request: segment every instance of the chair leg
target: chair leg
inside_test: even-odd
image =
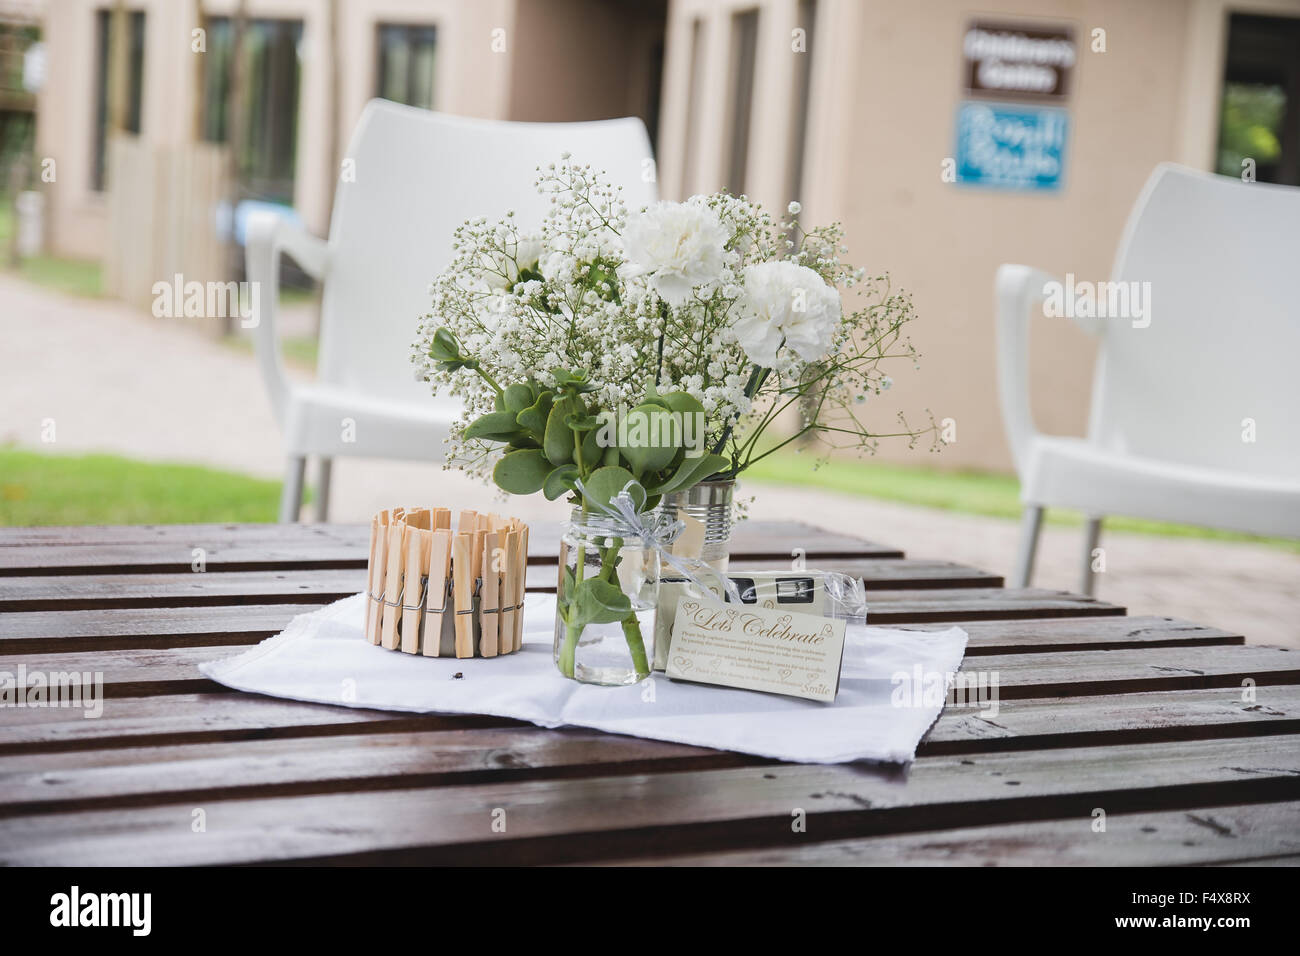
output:
[[[306,458],[301,456],[290,456],[287,461],[283,485],[279,519],[280,523],[297,523],[302,498]]]
[[[1087,516],[1085,520],[1084,540],[1081,567],[1081,573],[1079,589],[1080,593],[1090,597],[1095,594],[1096,586],[1096,574],[1092,569],[1093,551],[1098,547],[1102,517]]]
[[[329,504],[331,483],[332,465],[332,459],[328,457],[322,457],[319,461],[317,496],[315,504],[315,514],[317,522],[324,523],[328,521]]]
[[[1013,576],[1013,587],[1028,587],[1032,578],[1044,507],[1035,505],[1026,505],[1023,512],[1017,560]]]

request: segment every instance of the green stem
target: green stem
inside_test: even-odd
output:
[[[656,387],[660,384],[661,380],[665,340],[669,318],[669,311],[667,303],[660,300],[660,310],[662,321],[661,331],[658,339],[656,371],[654,381]]]
[[[771,369],[762,367],[756,365],[752,370],[744,390],[746,398],[752,398],[762,386],[770,373]],[[732,433],[735,423],[734,417],[727,425],[712,453],[716,455],[721,453]]]
[[[640,628],[640,624],[633,612],[621,622],[622,627],[636,673],[639,679],[648,676],[650,671],[643,638]]]
[[[565,622],[565,636],[556,665],[563,676],[570,678],[574,677],[577,644],[585,625],[580,621],[571,620],[572,606],[561,608],[561,614]],[[585,538],[578,546],[574,576],[574,592],[582,582],[585,568]],[[585,499],[582,506],[582,520],[585,525],[587,513]],[[570,602],[574,599],[572,594],[563,595],[566,602]]]
[[[497,395],[503,395],[503,389],[497,383],[478,363],[473,366],[475,372],[489,384],[493,388]]]

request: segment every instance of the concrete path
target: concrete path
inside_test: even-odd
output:
[[[266,477],[279,477],[283,464],[279,435],[253,358],[177,321],[151,318],[121,304],[64,297],[0,272],[0,441],[65,453],[100,450],[145,460],[194,462]],[[1168,615],[1238,630],[1252,642],[1300,647],[1300,555],[1265,546],[1149,536],[1103,534],[1107,565],[1097,596],[1127,606],[1131,613]],[[817,490],[751,485],[741,491],[754,499],[752,517],[797,518],[900,547],[915,557],[948,559],[1009,575],[1018,533],[1014,522],[899,505]],[[536,497],[503,503],[488,489],[438,465],[344,459],[335,465],[332,519],[355,522],[392,503],[454,501],[465,507],[492,507],[530,520],[564,517],[565,507]],[[1040,553],[1037,586],[1075,589],[1081,530],[1046,528]],[[43,422],[53,419],[55,442],[42,444]],[[301,310],[285,324],[310,325]]]

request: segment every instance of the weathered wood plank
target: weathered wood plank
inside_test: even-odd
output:
[[[711,769],[757,763],[742,755],[580,729],[551,732],[493,728],[429,730],[359,735],[265,740],[0,757],[0,817],[165,803],[177,800],[203,801],[418,786],[466,785],[481,782]]]
[[[365,584],[365,569],[239,572],[192,572],[170,575],[68,575],[0,578],[0,612],[81,610],[135,607],[190,607],[221,604],[326,603],[360,592]]]
[[[73,651],[103,651],[116,649],[248,644],[256,643],[283,630],[295,616],[320,609],[323,603],[260,605],[228,605],[174,608],[136,608],[0,613],[0,654],[28,654]]]
[[[1099,818],[970,827],[926,833],[811,843],[783,848],[689,855],[633,862],[629,865],[717,866],[1167,866],[1251,864],[1276,854],[1300,851],[1300,802],[1284,802],[1125,814],[1107,814],[1104,832],[1093,829]]]
[[[263,544],[274,546],[353,543],[365,549],[370,531],[364,524],[215,524],[8,527],[0,528],[0,548],[23,548],[38,553],[43,548],[70,548],[145,545],[155,549],[163,547],[224,546]],[[6,556],[6,562],[23,560],[14,556]]]
[[[1164,743],[920,759],[906,772],[859,766],[776,765],[662,774],[510,782],[500,785],[430,787],[207,802],[207,833],[190,833],[192,800],[140,808],[34,815],[0,822],[0,862],[8,864],[179,864],[293,861],[369,863],[553,863],[798,845],[805,839],[832,840],[949,829],[980,820],[984,825],[1051,820],[1073,821],[1086,826],[1097,806],[1110,814],[1298,800],[1300,796],[1300,739],[1290,736],[1226,741],[1188,741],[1173,749]],[[806,834],[792,832],[792,815],[806,814]],[[493,831],[501,810],[506,813],[507,833]]]
[[[365,570],[359,568],[340,570],[300,570],[244,572],[209,571],[170,575],[55,575],[0,578],[0,612],[61,611],[140,607],[191,607],[234,604],[327,603],[359,592],[365,585]],[[920,590],[887,589],[870,592],[868,620],[874,623],[901,623],[1124,614],[1122,607],[1068,592],[1043,589],[1006,589],[999,587],[948,587]],[[549,566],[530,566],[527,587],[531,592],[554,592],[556,572]]]
[[[1064,653],[1050,658],[1033,653],[970,658],[963,662],[961,673],[986,675],[987,682],[995,681],[1001,700],[1240,686],[1247,679],[1258,685],[1300,683],[1300,654],[1276,648],[1210,646]],[[49,672],[101,675],[105,698],[218,692],[223,687],[198,673],[197,663],[233,656],[247,650],[245,646],[199,647],[140,649],[99,652],[79,652],[0,658],[0,672],[15,673],[20,665]]]
[[[510,719],[475,715],[429,715],[315,704],[235,692],[225,689],[220,693],[141,697],[114,699],[99,719],[86,719],[77,711],[54,708],[9,709],[0,725],[0,755],[86,751],[107,748],[136,748],[203,743],[328,736],[362,732],[377,734],[427,730],[530,726]]]
[[[294,616],[319,609],[323,604],[221,605],[184,608],[132,608],[68,611],[13,612],[0,615],[0,655],[186,646],[254,644],[282,630]],[[1243,644],[1243,636],[1221,629],[1163,617],[1094,616],[1090,617],[989,621],[954,621],[969,633],[967,656],[1007,653],[1027,653],[1151,647]],[[931,629],[952,626],[946,623],[937,625],[901,625],[906,629]],[[886,614],[889,608],[877,605],[877,613]]]
[[[210,571],[261,571],[366,568],[367,558],[365,543],[308,540],[303,542],[228,543],[216,541],[201,545],[201,539],[192,539],[191,544],[162,544],[0,547],[0,578],[13,577],[118,574],[190,574],[198,563]]]
[[[1012,653],[1058,653],[1072,651],[1129,649],[1206,645],[1242,645],[1245,637],[1236,632],[1168,617],[1140,616],[1091,616],[1093,617],[986,621],[954,621],[936,625],[901,624],[900,629],[933,630],[958,625],[969,634],[966,656]]]
[[[980,569],[948,561],[908,559],[869,559],[831,558],[809,566],[822,570],[831,570],[861,578],[868,590],[955,588],[971,587],[1000,588],[1004,583],[1003,577]],[[742,574],[748,570],[772,570],[798,574],[799,570],[792,570],[788,561],[733,559],[730,566],[732,574]]]
[[[132,722],[110,710],[119,734],[95,739],[112,745],[102,749],[0,749],[0,815],[142,805],[182,798],[204,800],[271,795],[257,790],[269,787],[274,795],[565,776],[584,776],[762,765],[770,762],[744,755],[574,729],[556,733],[506,720],[508,728],[470,729],[443,718],[292,704],[268,709],[265,698],[247,698],[250,707],[223,706],[196,730],[192,715],[206,705],[192,699],[181,718],[183,732],[163,732],[171,712]],[[1244,704],[1235,690],[1169,692],[1151,695],[1008,702],[990,722],[962,709],[948,709],[919,750],[922,757],[1007,750],[1273,735],[1300,732],[1300,687],[1259,688],[1260,704]],[[259,735],[238,724],[243,711],[257,714]]]
[[[305,565],[337,560],[351,552],[359,567],[365,564],[369,532],[368,525],[304,525],[246,524],[12,528],[0,528],[0,576],[41,572],[76,573],[170,573],[190,570],[193,548],[203,548],[212,570],[236,570],[221,565],[228,560],[264,569],[282,567],[270,553],[260,558],[255,551],[286,553]],[[902,558],[900,550],[800,522],[739,522],[732,531],[731,552],[737,559],[789,561],[795,547],[802,548],[808,560],[835,557]],[[561,526],[556,522],[534,522],[531,527],[529,560],[542,564],[557,558]]]
[[[1238,687],[1075,697],[1001,699],[998,712],[949,704],[918,750],[925,755],[961,754],[1004,750],[1254,736],[1295,732],[1300,718],[1300,685],[1263,685],[1255,689],[1255,701],[1244,700]],[[532,726],[503,718],[423,715],[322,705],[224,691],[208,694],[113,698],[99,719],[83,719],[79,712],[47,708],[9,709],[0,728],[0,755],[48,753],[309,737],[361,733],[372,734],[489,726],[511,726],[533,730]]]
[[[1300,684],[1269,684],[1252,688],[1248,695],[1237,684],[1224,687],[1076,697],[1014,697],[999,701],[996,712],[986,706],[963,706],[950,702],[918,748],[918,753],[929,755],[954,754],[1076,746],[1086,746],[1300,733]]]

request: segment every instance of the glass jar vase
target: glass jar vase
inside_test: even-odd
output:
[[[621,537],[614,520],[575,508],[561,539],[554,653],[555,664],[562,675],[581,682],[603,685],[631,685],[649,676],[654,654],[655,618],[659,579],[658,555],[639,538]]]

